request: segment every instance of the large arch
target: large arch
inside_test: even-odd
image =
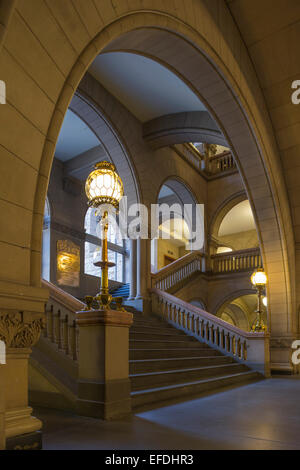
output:
[[[272,331],[274,335],[288,336],[295,332],[295,323],[292,300],[294,268],[293,264],[294,254],[293,234],[288,203],[283,179],[273,176],[282,174],[275,139],[259,85],[246,50],[225,4],[217,2],[214,6],[201,3],[194,4],[194,13],[182,10],[180,14],[185,20],[179,20],[173,2],[161,7],[163,11],[130,11],[127,1],[118,3],[118,10],[111,9],[105,1],[99,20],[82,5],[84,21],[79,18],[71,26],[56,3],[47,15],[41,3],[39,21],[36,14],[30,21],[30,5],[21,2],[11,22],[11,34],[7,35],[5,46],[18,57],[22,64],[27,83],[23,82],[23,94],[36,97],[40,107],[44,99],[43,117],[39,124],[40,115],[34,106],[25,111],[26,99],[23,104],[10,94],[7,121],[8,125],[18,130],[19,139],[12,138],[11,133],[0,135],[6,158],[7,151],[22,163],[31,162],[34,194],[30,193],[27,201],[29,213],[26,224],[27,250],[19,260],[21,267],[17,277],[9,271],[10,280],[34,286],[40,286],[41,235],[44,204],[55,145],[65,112],[83,75],[96,55],[103,50],[129,50],[151,56],[167,65],[185,80],[200,97],[220,126],[235,156],[253,207],[261,242],[264,263],[269,275],[269,303],[272,314]],[[33,34],[42,33],[41,24],[45,32],[41,40],[48,59],[44,55],[31,72],[31,62]],[[45,26],[50,19],[52,14],[60,24],[65,23],[64,47],[57,48],[59,32],[47,32]],[[22,59],[15,48],[16,37],[20,37],[20,29],[29,40],[22,49]],[[19,66],[17,61],[10,70],[8,64],[4,71],[7,76],[14,70],[12,83],[17,84]],[[18,238],[14,244],[18,247],[9,249],[17,258],[23,241]],[[44,62],[53,56],[58,60],[56,66],[45,67]],[[216,25],[212,19],[214,13],[216,18],[225,18]],[[63,64],[62,57],[69,51],[68,59]],[[15,201],[12,190],[8,200]],[[10,255],[2,252],[4,261]],[[9,245],[8,239],[4,237],[4,244]],[[18,187],[23,179],[19,176]],[[0,272],[4,278],[7,273]]]
[[[128,204],[133,204],[140,201],[140,194],[138,181],[130,158],[128,154],[129,152],[117,131],[104,113],[99,107],[99,103],[91,103],[89,96],[85,96],[85,88],[83,83],[76,92],[70,104],[69,109],[75,113],[91,128],[101,143],[107,155],[112,163],[114,163],[124,183],[124,192],[128,199]]]

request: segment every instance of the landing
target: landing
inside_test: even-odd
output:
[[[152,449],[256,449],[300,449],[300,403],[299,399],[300,387],[300,377],[290,378],[273,378],[213,395],[138,414],[127,421],[119,422],[105,422],[90,418],[85,418],[51,410],[35,410],[35,415],[44,420],[44,449],[52,450],[57,449]]]

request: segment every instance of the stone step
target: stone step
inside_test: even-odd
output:
[[[168,386],[157,387],[146,390],[135,391],[131,393],[132,399],[132,407],[135,412],[140,412],[144,410],[154,408],[160,406],[166,406],[175,402],[196,398],[196,397],[213,392],[213,394],[227,387],[231,387],[245,385],[262,379],[263,377],[256,372],[250,371],[249,371],[217,377],[210,378]]]
[[[152,339],[159,340],[172,340],[176,341],[178,340],[197,341],[193,337],[186,335],[182,332],[176,331],[172,331],[159,330],[155,332],[151,331],[151,329],[148,330],[150,331],[142,331],[134,329],[130,331],[130,336],[129,334],[130,339],[135,340],[154,340]]]
[[[130,360],[129,363],[130,374],[134,374],[152,372],[193,368],[214,365],[218,365],[232,363],[234,362],[232,358],[224,356],[213,356],[201,357],[196,357],[168,358],[146,359],[134,360]]]
[[[172,358],[176,359],[186,357],[209,357],[214,356],[219,357],[223,357],[219,351],[204,346],[200,348],[185,348],[177,349],[179,348],[162,349],[158,348],[154,349],[133,349],[134,343],[133,342],[132,349],[129,350],[129,356],[131,360],[157,359],[164,358],[162,359]]]
[[[225,375],[230,375],[242,372],[248,370],[245,365],[237,363],[231,363],[229,364],[225,364],[200,367],[188,369],[183,369],[159,372],[152,372],[136,374],[131,374],[130,376],[132,388],[132,391],[143,390],[156,387],[173,385],[188,382],[190,382],[212,377],[217,377]]]
[[[130,329],[130,332],[134,332],[133,331],[142,333],[146,333],[153,332],[153,334],[155,334],[161,332],[168,334],[178,334],[182,335],[186,334],[182,331],[169,326],[159,325],[152,325],[154,324],[145,325],[137,324],[133,323]]]
[[[207,346],[203,343],[198,342],[192,340],[195,338],[187,337],[183,337],[176,340],[155,340],[154,338],[150,339],[129,339],[129,349],[167,349],[172,348],[170,349],[179,348],[196,348],[201,349]]]

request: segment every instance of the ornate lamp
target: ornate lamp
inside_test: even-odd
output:
[[[123,184],[121,179],[117,173],[114,165],[106,161],[101,162],[96,164],[93,171],[91,172],[86,181],[85,190],[89,201],[88,203],[90,207],[98,208],[102,205],[106,204],[110,204],[117,209],[120,201],[124,193]],[[97,300],[101,309],[108,309],[111,303],[112,297],[109,293],[108,284],[108,268],[114,266],[116,264],[108,261],[107,240],[108,224],[108,211],[104,210],[101,222],[102,236],[102,248],[101,261],[94,263],[95,266],[101,267],[101,283],[100,292],[96,297]],[[90,297],[88,303],[88,309],[91,305]]]
[[[263,292],[267,283],[268,279],[266,274],[262,268],[258,268],[251,276],[251,281],[252,285],[256,288],[258,297],[257,310],[256,309],[257,316],[255,321],[252,326],[251,330],[254,332],[261,332],[266,331],[266,327],[262,319],[262,302]]]

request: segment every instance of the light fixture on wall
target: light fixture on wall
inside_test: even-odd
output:
[[[97,209],[101,206],[106,205],[111,205],[115,208],[118,209],[120,201],[124,193],[123,185],[122,181],[113,164],[106,161],[101,162],[96,164],[94,169],[87,178],[85,188],[86,194],[89,200],[89,206]],[[107,238],[108,226],[108,210],[104,209],[102,215],[101,223],[102,243],[102,248],[101,261],[94,263],[96,266],[101,267],[101,282],[100,293],[95,297],[101,309],[108,309],[112,300],[112,296],[109,294],[108,281],[108,268],[114,266],[116,264],[108,261]],[[90,296],[87,300],[88,309],[91,305]],[[117,302],[117,308],[120,307],[121,300],[118,297]]]
[[[264,290],[266,286],[268,279],[266,274],[262,268],[258,268],[251,276],[251,281],[252,285],[256,288],[258,297],[257,310],[256,309],[257,316],[252,326],[251,330],[254,332],[262,332],[266,331],[266,326],[263,321],[262,316],[262,305],[263,301],[262,299]]]
[[[267,307],[268,301],[267,303],[267,298],[265,295],[262,300],[264,306]]]

